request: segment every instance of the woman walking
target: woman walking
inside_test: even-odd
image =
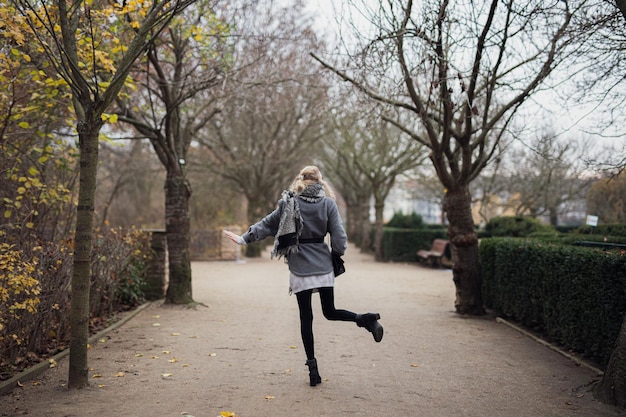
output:
[[[290,291],[296,294],[299,310],[302,340],[307,358],[306,364],[309,369],[310,386],[314,386],[322,382],[315,357],[313,331],[312,292],[319,292],[323,315],[328,320],[353,322],[371,332],[376,342],[381,342],[383,335],[383,327],[379,324],[380,315],[376,313],[357,314],[353,312],[334,308],[334,285],[335,277],[331,255],[331,251],[339,256],[343,255],[347,247],[347,238],[332,190],[323,179],[319,169],[314,166],[307,166],[301,170],[292,183],[289,191],[284,191],[278,204],[278,208],[253,225],[241,236],[226,230],[225,235],[235,242],[242,245],[261,240],[268,236],[275,236],[275,241],[271,256],[285,257],[290,273]],[[329,232],[331,247],[330,251],[324,239]]]

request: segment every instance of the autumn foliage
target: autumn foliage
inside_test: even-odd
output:
[[[65,82],[49,70],[43,51],[35,47],[18,14],[4,4],[0,5],[0,145],[0,381],[9,378],[16,372],[67,347],[69,339],[68,317],[73,248],[72,229],[74,224],[77,181],[77,156],[70,101]],[[150,253],[146,235],[138,230],[97,230],[97,239],[91,264],[93,295],[90,301],[91,324],[95,329],[117,312],[142,301],[141,285],[143,268]]]

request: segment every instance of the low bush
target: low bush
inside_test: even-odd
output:
[[[29,250],[5,244],[0,246],[0,333],[0,380],[8,379],[14,374],[29,366],[64,350],[69,344],[70,332],[69,319],[72,266],[72,241],[65,240],[54,242],[46,242]],[[90,314],[90,328],[95,332],[108,324],[115,313],[132,308],[143,301],[144,268],[150,257],[149,234],[135,230],[116,230],[99,231],[95,240],[91,269]]]
[[[388,227],[384,228],[383,241],[383,261],[404,262],[417,262],[416,252],[421,249],[430,249],[433,240],[437,238],[447,239],[447,230],[444,225],[436,228],[406,229],[401,229]]]
[[[607,364],[626,311],[626,255],[620,250],[611,251],[551,243],[541,240],[531,239],[493,238],[482,240],[480,245],[483,285],[483,295],[485,306],[536,331],[541,332],[551,341],[585,355],[603,365]]]
[[[557,234],[556,230],[551,226],[543,224],[537,219],[524,216],[504,216],[500,217],[493,217],[486,225],[483,235],[486,237],[526,237],[535,233],[552,233]]]
[[[406,215],[401,212],[395,212],[392,218],[385,226],[392,228],[407,229],[420,229],[424,227],[424,223],[422,217],[413,211],[410,215]]]

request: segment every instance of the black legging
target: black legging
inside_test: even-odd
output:
[[[313,290],[304,290],[296,294],[299,307],[302,339],[307,359],[311,359],[315,358],[314,349],[314,341],[312,323],[313,323],[312,300],[312,296]],[[346,310],[336,309],[334,305],[334,287],[321,287],[319,291],[323,315],[326,319],[336,321],[356,321],[356,313],[351,312]]]

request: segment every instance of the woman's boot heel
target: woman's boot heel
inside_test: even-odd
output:
[[[309,359],[311,360],[307,360],[306,364],[309,368],[310,387],[311,386],[315,386],[320,383],[322,382],[321,378],[318,371],[317,363],[316,359]]]

